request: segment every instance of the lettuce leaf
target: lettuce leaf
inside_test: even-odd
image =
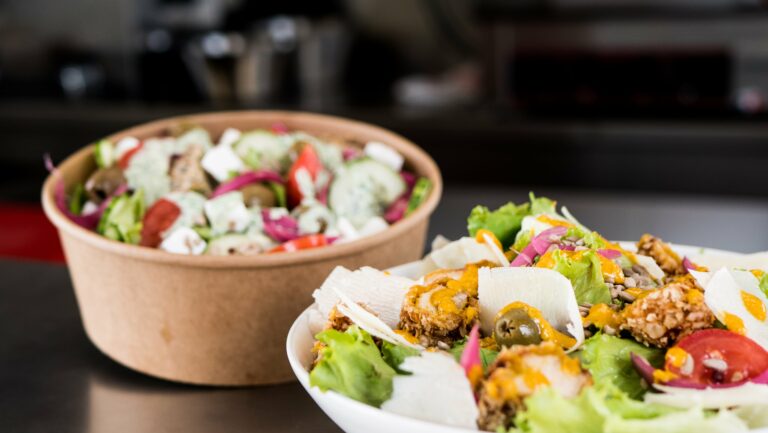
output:
[[[491,231],[502,244],[504,249],[508,248],[514,241],[517,234],[521,227],[523,218],[530,214],[530,204],[526,203],[519,205],[510,202],[494,211],[490,211],[486,206],[477,206],[472,210],[468,220],[468,229],[470,236],[474,237],[480,229],[485,229]]]
[[[548,198],[544,197],[539,197],[537,198],[533,192],[529,192],[530,210],[530,215],[549,214],[557,214],[556,209],[556,202]]]
[[[529,202],[518,205],[510,202],[493,211],[484,206],[476,206],[471,212],[467,222],[468,233],[474,237],[481,228],[491,231],[502,244],[503,248],[507,249],[515,243],[515,247],[519,246],[515,241],[522,225],[522,221],[526,216],[542,214],[551,214],[556,215],[556,202],[544,197],[536,197],[532,191],[529,195]],[[514,248],[518,251],[522,249]]]
[[[565,237],[569,238],[573,238],[582,239],[586,247],[590,249],[599,249],[604,248],[606,244],[604,240],[600,234],[596,232],[584,230],[578,227],[570,227],[566,233]]]
[[[139,189],[132,194],[126,193],[117,197],[113,198],[100,220],[97,229],[98,232],[107,238],[130,244],[138,244],[141,238],[142,220],[146,210],[143,190]]]
[[[392,343],[386,341],[382,341],[381,346],[381,353],[383,358],[386,363],[396,370],[397,374],[409,374],[399,369],[399,365],[408,357],[418,355],[419,351],[415,349]]]
[[[646,391],[642,384],[640,376],[634,368],[630,358],[630,353],[635,353],[649,360],[654,367],[660,368],[664,362],[664,353],[661,349],[649,348],[632,340],[599,333],[586,340],[579,353],[582,364],[591,374],[596,383],[612,383],[631,398],[638,399],[642,397]]]
[[[526,231],[524,232],[522,231],[517,234],[514,244],[511,247],[512,250],[518,253],[522,251],[526,247],[529,245],[532,239],[532,231]]]
[[[585,251],[578,260],[570,257],[561,250],[558,250],[553,253],[554,265],[553,269],[563,275],[571,281],[579,304],[586,303],[592,304],[603,303],[610,303],[612,299],[608,287],[603,279],[600,261],[595,251]]]
[[[480,356],[482,365],[484,369],[487,369],[495,360],[499,353],[500,352],[493,350],[480,347]],[[451,353],[455,358],[457,362],[460,362],[461,356],[463,352],[467,341],[466,337],[463,340],[456,342],[450,350]]]
[[[320,360],[310,373],[310,386],[316,386],[324,391],[333,390],[358,401],[378,407],[391,397],[393,387],[392,380],[396,373],[395,369],[386,362],[370,335],[356,326],[351,326],[343,333],[332,329],[324,331],[316,335],[316,339],[326,345],[319,352]]]
[[[525,400],[526,410],[518,413],[515,419],[517,429],[509,430],[528,433],[569,433],[573,432],[588,433],[685,433],[690,432],[703,433],[729,431],[745,431],[746,425],[735,415],[727,410],[714,413],[698,409],[682,410],[660,405],[644,403],[630,398],[615,386],[606,383],[586,388],[576,398],[566,399],[551,388],[544,388]]]
[[[768,273],[764,273],[760,279],[759,283],[759,287],[766,297],[768,297]]]

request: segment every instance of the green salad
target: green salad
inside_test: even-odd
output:
[[[241,255],[295,251],[351,241],[380,232],[415,211],[428,197],[432,186],[429,179],[417,176],[406,168],[404,156],[384,143],[370,142],[361,148],[339,139],[323,139],[301,131],[291,131],[282,124],[268,129],[245,131],[229,128],[216,138],[200,126],[182,126],[172,134],[140,140],[129,136],[116,141],[102,140],[95,144],[93,156],[96,168],[86,181],[67,190],[60,178],[55,191],[57,207],[76,223],[115,241],[159,249],[178,254]]]
[[[686,256],[680,250],[648,233],[632,244],[612,242],[578,221],[566,208],[557,209],[555,201],[531,195],[528,203],[510,203],[494,210],[478,205],[468,217],[468,236],[455,241],[437,240],[432,251],[419,263],[420,271],[408,278],[369,268],[354,270],[337,267],[315,293],[310,325],[316,337],[309,374],[310,385],[326,392],[333,391],[388,412],[470,430],[541,433],[600,432],[735,432],[768,426],[768,340],[766,277],[768,255],[732,255],[727,263],[707,254]]]

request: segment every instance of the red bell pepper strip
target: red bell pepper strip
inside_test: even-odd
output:
[[[303,236],[290,241],[285,242],[269,251],[269,253],[285,252],[289,252],[325,246],[329,244],[327,237],[323,234],[313,234],[311,235]]]
[[[322,170],[323,166],[316,152],[312,146],[308,144],[303,147],[298,157],[291,167],[288,173],[287,187],[286,189],[289,207],[294,207],[300,204],[303,197],[296,177],[299,170],[303,169],[307,171],[311,179],[314,181]]]
[[[143,141],[135,147],[129,150],[122,155],[118,162],[119,167],[123,170],[127,169],[131,159],[137,152],[143,148]]]

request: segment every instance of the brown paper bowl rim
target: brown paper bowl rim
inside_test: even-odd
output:
[[[202,123],[219,119],[244,118],[262,119],[279,118],[287,124],[296,123],[332,124],[358,131],[358,136],[377,135],[385,137],[386,143],[396,148],[418,175],[427,177],[432,183],[432,188],[427,199],[412,214],[379,233],[346,243],[294,252],[248,256],[198,256],[169,253],[158,249],[122,243],[109,239],[75,224],[55,206],[54,193],[55,179],[51,173],[46,179],[42,191],[42,202],[45,213],[51,222],[61,231],[99,249],[119,255],[147,261],[192,267],[215,268],[261,268],[287,266],[349,256],[370,248],[375,248],[387,242],[388,238],[402,234],[429,217],[435,209],[442,195],[442,178],[438,166],[426,152],[409,140],[389,130],[363,122],[327,115],[303,112],[285,111],[255,111],[251,110],[193,114],[166,118],[146,123],[123,130],[106,137],[111,140],[145,131],[158,131],[181,122]],[[92,143],[66,158],[58,167],[64,172],[81,163],[93,153]],[[304,126],[305,131],[312,133],[311,127]]]

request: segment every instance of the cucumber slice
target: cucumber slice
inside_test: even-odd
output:
[[[278,171],[282,171],[287,168],[290,163],[289,152],[291,143],[266,130],[255,130],[243,134],[239,140],[234,145],[235,151],[246,164],[253,169],[268,169]]]
[[[115,163],[116,157],[116,150],[114,145],[108,140],[102,139],[96,143],[94,151],[94,156],[96,163],[99,168],[107,168],[111,166]]]
[[[407,216],[417,209],[426,199],[431,189],[432,185],[430,180],[422,177],[418,179],[418,180],[414,186],[405,214]]]
[[[364,158],[346,164],[343,170],[337,174],[331,186],[329,196],[329,204],[338,216],[346,218],[357,228],[362,227],[370,218],[381,215],[389,205],[405,192],[406,185],[399,173],[384,164],[368,158]]]

